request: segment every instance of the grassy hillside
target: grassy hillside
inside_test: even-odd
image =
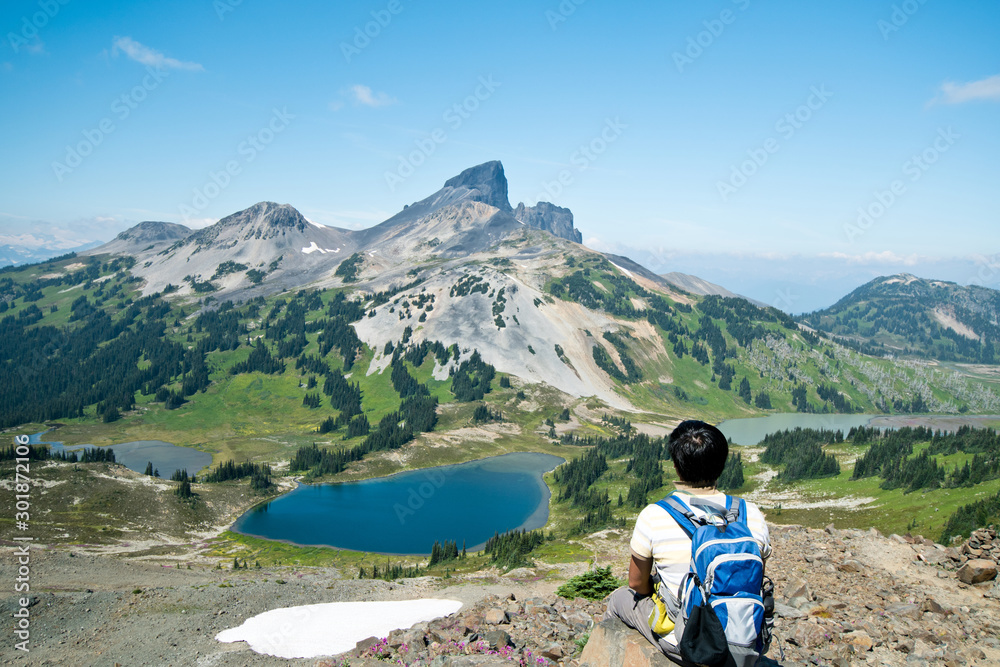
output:
[[[600,256],[568,259],[564,276],[551,282],[548,289],[554,296],[613,314],[620,326],[612,339],[594,334],[595,342],[614,367],[601,366],[617,383],[621,394],[643,409],[656,413],[696,415],[715,420],[770,412],[881,412],[990,413],[1000,408],[993,380],[957,368],[867,355],[798,327],[788,316],[772,308],[760,308],[744,300],[714,296],[700,298],[658,293],[655,289],[642,287]],[[630,362],[642,373],[639,379],[627,377]]]
[[[300,447],[316,444],[332,452],[347,451],[367,443],[366,431],[348,437],[348,422],[363,415],[373,433],[385,417],[402,409],[407,376],[437,402],[437,423],[401,446],[374,450],[352,462],[334,479],[359,479],[516,451],[540,451],[576,461],[594,449],[608,448],[607,469],[590,482],[588,497],[560,497],[560,482],[552,477],[551,529],[570,542],[545,546],[556,559],[583,533],[630,524],[642,503],[667,493],[672,469],[661,455],[662,476],[635,490],[638,451],[618,443],[621,425],[600,421],[603,413],[661,427],[683,417],[713,420],[778,412],[1000,412],[996,375],[980,370],[973,376],[960,367],[868,356],[803,329],[778,310],[757,307],[742,299],[683,295],[625,272],[580,246],[547,267],[544,298],[576,303],[602,315],[603,329],[583,332],[594,356],[587,371],[600,374],[639,412],[613,411],[595,397],[573,398],[545,384],[499,373],[477,394],[455,374],[476,355],[460,340],[426,341],[417,346],[408,327],[400,338],[371,347],[358,339],[352,326],[378,309],[423,310],[434,303],[419,297],[419,282],[399,291],[303,290],[242,303],[140,296],[125,260],[71,258],[0,273],[0,301],[3,305],[0,380],[22,389],[5,396],[0,412],[4,427],[32,433],[58,423],[55,440],[102,445],[144,439],[164,440],[212,453],[215,465],[229,459],[284,465]],[[881,488],[877,479],[850,480],[851,463],[863,450],[847,443],[828,447],[842,464],[839,476],[789,483],[766,479],[773,467],[745,455],[745,493],[759,492],[765,506],[776,492],[799,500],[769,505],[771,519],[825,525],[836,512],[836,523],[901,532],[916,520],[931,535],[970,493],[945,486],[913,493]],[[227,537],[218,552],[261,553],[259,548]],[[828,500],[843,497],[869,499],[850,510]],[[486,404],[501,420],[476,420],[476,410]],[[994,493],[996,479],[976,484],[975,495]],[[498,263],[515,280],[523,277],[516,262]],[[942,464],[965,464],[962,455],[942,455]],[[98,526],[97,509],[78,521]],[[87,538],[99,541],[112,533],[98,530]]]
[[[1000,292],[976,285],[962,286],[948,282],[921,279],[907,274],[878,278],[858,288],[829,308],[802,316],[799,320],[813,328],[841,338],[857,349],[882,356],[886,354],[972,363],[993,364],[997,362],[997,346],[1000,341]]]

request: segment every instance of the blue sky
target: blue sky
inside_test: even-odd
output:
[[[631,254],[657,271],[687,271],[795,311],[827,305],[836,290],[897,270],[1000,287],[997,192],[1000,161],[1000,8],[995,1],[948,3],[938,0],[766,3],[755,0],[647,3],[574,0],[491,4],[394,0],[343,3],[186,0],[158,3],[16,0],[0,8],[0,90],[3,94],[0,178],[0,232],[7,237],[39,232],[103,241],[139,220],[156,219],[201,226],[264,199],[291,204],[315,222],[346,227],[367,227],[440,188],[444,181],[469,166],[496,158],[504,162],[513,204],[544,199],[572,209],[588,246]]]

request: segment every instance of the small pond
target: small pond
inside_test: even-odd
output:
[[[190,475],[196,475],[212,463],[212,455],[192,448],[178,446],[167,442],[152,440],[144,440],[111,445],[106,448],[114,451],[117,462],[132,470],[140,473],[145,471],[147,463],[151,462],[154,468],[159,470],[161,476],[169,479],[176,469],[187,470]],[[86,444],[66,446],[61,442],[41,439],[48,431],[29,435],[30,444],[48,444],[54,453],[63,451],[79,453],[95,446]]]

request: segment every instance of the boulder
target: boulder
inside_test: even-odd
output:
[[[840,640],[853,646],[860,652],[865,652],[873,650],[874,645],[874,641],[868,633],[862,630],[857,630],[842,635]]]
[[[788,641],[796,645],[804,648],[813,649],[829,644],[833,638],[830,632],[819,624],[801,621],[796,624]]]
[[[812,596],[807,582],[801,579],[794,579],[789,581],[787,586],[783,592],[786,599],[790,600],[796,598],[802,597],[811,600]]]
[[[483,617],[486,624],[495,625],[504,624],[508,622],[509,618],[507,613],[504,609],[494,608],[486,611]]]
[[[595,625],[579,660],[579,667],[673,667],[673,663],[639,633],[624,625],[619,619],[606,619]]]
[[[509,634],[502,630],[490,630],[483,633],[483,638],[489,645],[492,650],[499,650],[506,647],[515,646]]]
[[[957,571],[957,575],[960,581],[967,584],[976,584],[992,580],[996,578],[998,572],[996,563],[992,560],[980,559],[970,559]]]
[[[837,569],[842,572],[856,573],[860,572],[864,569],[862,565],[859,561],[851,559],[853,560],[845,560],[844,562],[837,566]]]
[[[909,618],[915,620],[920,620],[922,612],[919,605],[907,603],[894,603],[886,607],[886,614],[892,617],[898,617]]]
[[[561,646],[557,643],[552,643],[541,651],[541,656],[550,660],[556,661],[564,657],[564,652]]]
[[[455,656],[438,656],[430,663],[432,667],[509,667],[512,663],[505,658],[487,655]],[[380,662],[376,665],[383,666],[388,663]],[[351,661],[349,666],[354,667],[356,663]]]
[[[948,615],[953,613],[952,609],[943,605],[942,605],[933,598],[929,597],[925,599],[925,600],[922,606],[922,611],[943,615]]]
[[[808,614],[795,607],[776,602],[774,608],[775,615],[782,618],[793,619],[805,618]]]

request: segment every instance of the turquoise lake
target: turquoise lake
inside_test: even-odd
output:
[[[550,492],[541,476],[565,461],[561,458],[541,453],[515,453],[454,465],[401,473],[387,477],[340,484],[301,485],[291,492],[247,512],[234,523],[233,530],[243,534],[304,545],[333,547],[352,550],[401,555],[424,555],[430,553],[434,541],[453,540],[471,550],[480,549],[493,534],[516,529],[536,529],[546,525]]]

